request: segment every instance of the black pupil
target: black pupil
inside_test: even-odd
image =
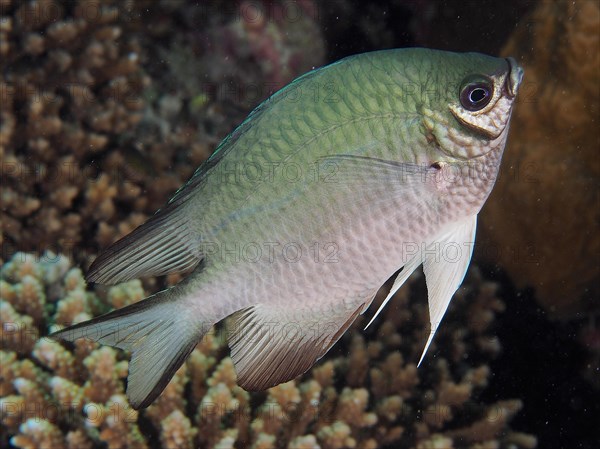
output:
[[[476,104],[487,98],[488,94],[486,90],[485,89],[480,87],[475,87],[471,92],[469,96],[469,100],[474,104]]]

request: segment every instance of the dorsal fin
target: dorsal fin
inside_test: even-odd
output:
[[[146,222],[127,235],[110,246],[93,262],[86,276],[87,281],[108,284],[113,284],[141,277],[153,276],[186,271],[194,268],[202,258],[199,249],[200,245],[191,229],[180,204],[169,204],[165,209],[158,212]]]
[[[167,204],[146,222],[132,232],[110,246],[93,262],[86,276],[87,281],[108,284],[113,284],[141,277],[146,277],[187,271],[193,269],[202,258],[200,237],[192,232],[183,207],[194,195],[199,193],[212,170],[232,149],[241,136],[256,123],[270,104],[285,98],[281,90],[254,109],[243,122],[227,136],[204,163],[198,167],[188,181],[176,191]]]

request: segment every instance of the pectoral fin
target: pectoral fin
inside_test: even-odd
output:
[[[430,334],[420,359],[420,364],[446,311],[452,297],[462,282],[466,273],[471,259],[475,236],[477,219],[476,214],[457,224],[448,232],[428,245],[426,251],[423,252],[423,268],[426,280],[431,330]]]
[[[418,216],[437,193],[431,183],[432,176],[437,170],[417,164],[399,162],[363,156],[349,155],[336,155],[320,157],[318,172],[323,181],[317,184],[327,188],[336,184],[347,188],[339,190],[347,194],[338,196],[338,202],[342,205],[355,206],[358,201],[363,201],[366,207],[376,204],[403,204],[402,208],[398,209],[396,213],[406,219]],[[393,212],[390,216],[384,217],[392,223],[396,219]],[[355,194],[360,191],[360,195]]]

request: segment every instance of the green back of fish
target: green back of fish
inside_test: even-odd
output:
[[[440,111],[451,126],[462,127],[450,114],[447,104],[458,101],[459,84],[469,73],[502,71],[506,68],[503,60],[479,54],[455,54],[423,49],[403,49],[368,53],[348,58],[326,67],[306,74],[267,100],[255,111],[222,143],[205,167],[201,167],[196,177],[203,180],[187,187],[193,191],[192,212],[200,238],[212,240],[226,239],[222,232],[259,238],[273,217],[268,212],[289,213],[303,214],[303,208],[325,208],[338,196],[348,195],[349,179],[336,183],[336,165],[323,163],[323,158],[339,155],[367,155],[372,158],[420,164],[433,160],[448,160],[452,157],[442,153],[427,138],[421,115],[423,107]],[[266,222],[258,229],[249,229],[249,216]],[[364,173],[356,172],[356,184],[361,184],[360,177],[372,176],[368,171]]]

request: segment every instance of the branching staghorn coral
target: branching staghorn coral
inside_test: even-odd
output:
[[[64,251],[81,242],[81,231],[88,227],[86,217],[105,222],[115,213],[113,200],[119,186],[108,186],[90,170],[89,161],[101,157],[108,148],[115,148],[117,136],[131,131],[140,121],[143,104],[140,95],[146,80],[139,67],[140,46],[133,36],[124,36],[120,22],[124,11],[116,6],[119,2],[83,0],[66,4],[51,0],[35,0],[30,2],[2,1],[0,47],[2,54],[2,78],[0,82],[2,125],[0,132],[0,152],[3,184],[2,243],[10,247],[49,248],[54,245]]]
[[[151,8],[146,0],[75,0],[66,3],[58,0],[0,0],[0,22],[0,174],[2,181],[0,224],[1,260],[8,260],[15,251],[42,252],[49,249],[69,255],[85,268],[97,252],[144,222],[189,178],[193,171],[248,112],[274,90],[324,61],[324,46],[312,0],[275,2],[198,2],[194,0],[153,2]]]
[[[103,312],[141,299],[145,295],[138,280],[94,292],[87,290],[80,269],[71,267],[66,257],[18,253],[0,269],[2,345],[0,352],[0,422],[5,440],[1,444],[15,447],[90,448],[228,448],[317,448],[328,449],[355,448],[535,448],[535,437],[510,430],[510,419],[524,405],[517,399],[484,404],[479,398],[491,379],[487,363],[500,352],[500,345],[493,333],[494,316],[504,308],[496,293],[496,284],[484,281],[474,268],[454,300],[448,318],[439,330],[430,353],[418,370],[415,364],[428,333],[427,307],[418,275],[409,280],[409,288],[402,288],[379,320],[365,332],[360,331],[367,321],[364,316],[322,361],[302,377],[262,392],[249,393],[237,386],[235,371],[226,347],[226,336],[220,325],[200,342],[158,399],[146,409],[137,412],[129,406],[125,393],[128,359],[123,352],[85,340],[78,340],[75,344],[59,343],[43,337],[56,327],[84,320]]]

